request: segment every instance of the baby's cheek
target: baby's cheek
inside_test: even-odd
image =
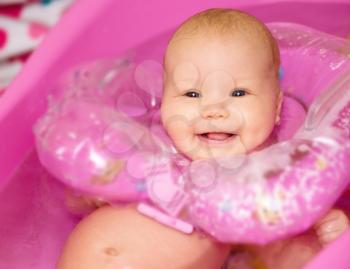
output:
[[[272,132],[273,128],[274,127],[268,124],[265,124],[265,122],[260,123],[262,124],[256,124],[249,126],[246,127],[242,133],[241,138],[242,142],[245,147],[247,151],[249,151],[253,150],[268,140]]]
[[[192,133],[192,129],[194,122],[198,119],[197,114],[192,108],[185,104],[181,104],[173,102],[168,102],[163,105],[161,117],[162,117],[162,122],[164,127],[168,133],[173,139],[182,137],[186,137]]]
[[[184,117],[182,117],[179,115],[175,115],[168,117],[164,123],[164,126],[166,130],[172,139],[175,140],[179,139],[184,138],[188,135],[188,128],[189,124],[188,120]]]

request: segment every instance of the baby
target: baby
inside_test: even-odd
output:
[[[252,16],[239,11],[228,9],[211,9],[195,15],[187,20],[178,28],[168,44],[164,61],[164,91],[161,109],[161,118],[165,129],[178,151],[193,160],[226,157],[239,154],[246,154],[263,148],[274,142],[273,132],[275,125],[279,124],[283,93],[280,91],[278,73],[280,61],[277,43],[265,25]],[[201,236],[197,233],[187,236],[140,215],[132,205],[124,208],[101,207],[83,220],[72,233],[65,247],[57,268],[181,268],[220,268],[229,250],[228,246],[215,243],[209,238]],[[267,268],[290,269],[300,269],[321,247],[337,238],[348,226],[348,219],[341,210],[332,210],[315,226],[315,230],[293,239],[276,242],[267,247],[251,247],[252,251]],[[296,253],[301,250],[305,255],[299,259],[295,259]]]
[[[279,51],[275,41],[265,26],[249,15],[236,11],[219,9],[205,12],[193,17],[182,25],[176,32],[170,42],[165,57],[165,80],[161,111],[162,121],[168,133],[178,150],[194,160],[221,157],[251,152],[271,142],[270,135],[275,125],[279,123],[279,117],[283,95],[279,88],[278,74],[279,64]]]

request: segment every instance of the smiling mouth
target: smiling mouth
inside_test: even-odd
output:
[[[198,134],[197,135],[201,141],[211,144],[224,144],[232,141],[237,135],[232,133],[218,132],[210,132],[206,133]]]

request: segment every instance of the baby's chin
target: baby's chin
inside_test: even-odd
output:
[[[195,150],[186,154],[190,159],[195,160],[220,159],[230,157],[239,156],[244,155],[248,153],[247,149],[242,145],[236,146],[238,145],[236,145],[231,147],[217,146],[213,146],[199,147]]]

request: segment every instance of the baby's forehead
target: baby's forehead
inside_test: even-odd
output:
[[[187,35],[179,35],[172,39],[169,43],[166,51],[165,58],[175,56],[177,52],[185,49],[188,51],[193,51],[198,52],[198,49],[203,48],[217,50],[218,46],[222,50],[227,50],[229,51],[238,50],[240,51],[253,48],[260,51],[258,53],[263,53],[270,54],[271,58],[272,47],[271,46],[262,35],[247,35],[246,33],[238,31],[234,32],[223,32],[223,33],[212,31],[213,32],[206,31],[193,33],[191,36]]]
[[[171,44],[168,49],[164,61],[165,72],[169,74],[180,73],[185,77],[189,77],[191,73],[197,73],[206,76],[206,74],[220,71],[224,72],[225,70],[232,75],[238,76],[243,79],[252,75],[257,76],[261,75],[265,77],[265,73],[275,69],[275,65],[271,51],[264,42],[252,42],[240,34],[233,38],[230,36],[221,36],[199,35],[188,38],[178,39]],[[183,72],[174,72],[183,69]]]

